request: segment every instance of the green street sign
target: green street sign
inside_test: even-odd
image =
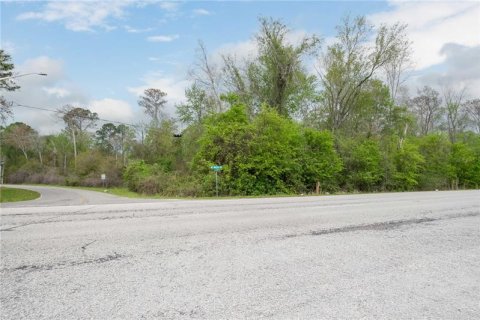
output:
[[[218,165],[217,165],[210,166],[211,169],[217,172],[221,170],[222,168],[223,167]]]

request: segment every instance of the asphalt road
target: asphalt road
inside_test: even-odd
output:
[[[105,204],[6,208],[1,209],[1,319],[329,319],[478,319],[480,312],[480,191],[468,191],[283,198],[154,202]]]
[[[109,194],[108,192],[104,193],[99,192],[73,188],[66,188],[46,186],[14,185],[10,185],[6,184],[5,187],[29,189],[39,192],[41,194],[40,198],[29,201],[2,203],[1,208],[29,207],[60,206],[103,204],[136,203],[154,202],[159,200],[147,199],[130,199],[125,197],[121,197]]]

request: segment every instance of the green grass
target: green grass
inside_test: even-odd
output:
[[[69,186],[53,184],[49,185],[45,184],[29,184],[36,186],[56,187],[76,189],[80,189],[84,190],[100,192],[124,197],[133,198],[139,198],[166,199],[167,197],[159,195],[149,195],[139,194],[135,192],[129,190],[125,187],[117,187],[111,188],[97,187],[75,186]]]
[[[6,202],[11,202],[24,201],[36,199],[40,197],[40,193],[31,190],[21,189],[14,188],[0,187],[0,201],[1,203]]]
[[[159,194],[151,195],[142,194],[128,190],[126,187],[105,188],[99,187],[69,186],[59,186],[59,187],[79,189],[94,191],[125,197],[129,198],[148,199],[171,199],[194,200],[202,200],[221,199],[226,200],[231,199],[254,198],[264,198],[287,197],[294,197],[300,195],[268,195],[232,196],[219,196],[221,197],[209,196],[190,197],[182,196],[167,196]]]
[[[82,189],[86,190],[109,193],[110,194],[124,197],[133,198],[155,198],[157,199],[162,198],[166,198],[166,197],[158,195],[144,195],[131,191],[130,191],[126,188],[117,187],[113,188],[91,187],[70,187],[73,188]],[[107,190],[106,192],[104,191]]]
[[[256,198],[275,198],[284,197],[286,198],[291,197],[306,196],[304,197],[313,196],[318,196],[314,194],[288,194],[266,195],[253,195],[223,196],[218,197],[212,196],[187,197],[185,196],[168,196],[156,194],[157,195],[152,195],[140,194],[129,190],[125,187],[118,187],[110,188],[96,187],[74,186],[57,185],[53,185],[33,184],[40,186],[47,186],[67,188],[78,189],[100,192],[129,198],[146,199],[171,199],[194,200],[206,200],[219,199],[226,200],[233,199]],[[335,195],[333,193],[329,195]]]

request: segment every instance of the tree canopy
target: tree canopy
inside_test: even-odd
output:
[[[124,186],[136,192],[169,196],[211,196],[215,194],[215,178],[217,174],[220,195],[310,194],[342,191],[351,192],[399,191],[474,188],[480,186],[480,99],[469,95],[465,88],[453,85],[441,88],[423,85],[410,94],[403,85],[411,62],[410,40],[406,36],[406,26],[398,23],[374,27],[363,17],[347,17],[338,25],[335,39],[322,47],[319,35],[294,34],[283,21],[260,17],[258,30],[252,36],[253,53],[247,57],[210,55],[201,40],[188,75],[190,82],[183,101],[168,102],[166,88],[147,88],[138,99],[138,105],[149,119],[138,126],[101,119],[86,106],[66,105],[58,110],[57,115],[65,125],[62,131],[47,135],[40,134],[29,124],[16,122],[1,128],[1,156],[6,165],[6,181],[14,183],[27,182],[95,186],[101,185],[100,174],[107,174],[109,185]],[[11,75],[14,67],[10,56],[1,50],[1,75]],[[0,86],[3,91],[20,89],[11,81],[1,81]],[[215,174],[210,167],[215,165],[223,167]],[[175,115],[166,111],[174,107]]]

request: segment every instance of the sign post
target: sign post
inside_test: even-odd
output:
[[[2,158],[2,160],[0,160],[0,184],[3,184],[4,176],[4,170],[5,162]]]
[[[214,166],[210,166],[210,167],[215,173],[216,190],[216,195],[218,198],[218,173],[222,168],[222,166],[216,165],[212,165]]]
[[[101,174],[101,178],[103,187],[105,188],[106,176],[106,174]]]

